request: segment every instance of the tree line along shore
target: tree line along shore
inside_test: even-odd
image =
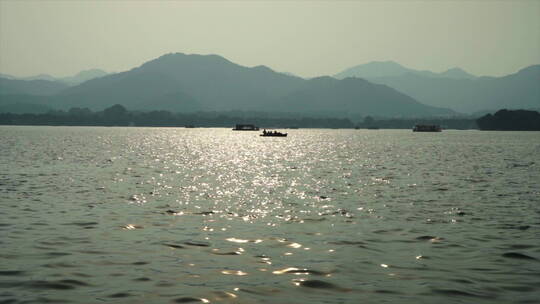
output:
[[[52,111],[42,114],[26,114],[0,113],[0,125],[33,125],[56,126],[137,126],[160,127],[230,127],[236,124],[242,124],[246,123],[268,128],[350,128],[391,129],[409,129],[416,124],[428,124],[439,125],[446,129],[514,130],[540,130],[540,113],[535,111],[519,110],[501,110],[493,114],[488,114],[478,118],[423,118],[419,119],[405,118],[375,118],[367,116],[361,121],[356,123],[347,118],[303,117],[294,117],[290,115],[281,118],[277,115],[259,114],[243,115],[236,113],[203,112],[187,113],[174,113],[167,111],[153,111],[147,112],[129,111],[121,105],[114,105],[102,111],[93,112],[86,108],[72,108],[68,111]]]

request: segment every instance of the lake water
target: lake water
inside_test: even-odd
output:
[[[538,303],[540,296],[540,132],[444,131],[440,133],[414,133],[409,130],[288,130],[288,138],[263,138],[256,132],[234,132],[229,129],[60,127],[5,127],[0,127],[0,303],[437,303]]]

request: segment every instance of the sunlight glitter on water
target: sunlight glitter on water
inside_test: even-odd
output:
[[[380,130],[376,133],[365,130],[292,130],[285,141],[261,138],[254,133],[236,133],[226,129],[78,128],[2,127],[0,165],[1,221],[0,256],[5,262],[0,273],[1,301],[43,301],[58,298],[75,303],[118,301],[174,302],[261,303],[390,302],[397,298],[407,303],[457,302],[493,303],[528,302],[537,299],[540,273],[538,231],[540,169],[540,134],[536,132],[498,132],[446,131],[440,134],[416,134],[403,130]]]

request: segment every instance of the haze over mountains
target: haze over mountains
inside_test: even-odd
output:
[[[295,112],[312,115],[343,116],[354,114],[361,115],[394,116],[425,116],[454,114],[450,110],[423,105],[410,97],[387,86],[376,84],[360,79],[337,80],[329,77],[322,77],[309,80],[276,72],[263,65],[251,68],[238,65],[216,55],[189,55],[177,53],[164,55],[129,71],[108,75],[90,80],[78,85],[67,88],[48,98],[44,98],[42,104],[56,108],[87,107],[93,110],[100,110],[114,104],[121,104],[131,110],[167,110],[175,112],[210,111],[229,111],[234,110],[276,112]],[[3,95],[4,104],[23,103],[27,95]]]
[[[335,77],[341,79],[347,77],[358,77],[366,79],[374,83],[384,84],[410,96],[424,104],[439,107],[447,107],[462,113],[472,113],[482,111],[491,111],[503,108],[514,109],[540,109],[540,65],[533,65],[523,69],[514,74],[501,77],[477,77],[457,68],[451,69],[442,73],[435,73],[428,71],[420,71],[406,68],[394,62],[372,62],[367,64],[353,67],[335,75]]]
[[[56,94],[69,87],[69,85],[57,81],[43,80],[21,80],[4,78],[0,78],[0,93],[3,95],[18,95],[22,94],[33,95],[52,95]]]
[[[374,61],[369,63],[355,66],[347,69],[333,76],[336,78],[341,79],[348,77],[354,77],[370,79],[372,78],[402,76],[408,74],[436,78],[440,77],[460,79],[473,79],[477,77],[470,74],[458,67],[453,68],[441,73],[437,73],[424,70],[416,70],[405,67],[393,61]]]
[[[217,55],[190,55],[176,53],[164,55],[125,72],[110,74],[100,70],[84,71],[72,77],[57,79],[39,75],[40,80],[0,78],[0,112],[45,112],[51,109],[68,109],[74,107],[102,110],[115,104],[121,104],[131,110],[167,110],[173,112],[216,111],[234,111],[290,112],[309,115],[340,117],[361,116],[408,117],[449,116],[477,111],[505,108],[540,108],[540,66],[533,66],[504,77],[477,77],[457,68],[440,73],[408,69],[394,62],[373,62],[348,69],[332,77],[327,76],[305,79],[286,73],[278,73],[265,66],[243,67]]]
[[[0,78],[15,80],[42,80],[58,82],[63,83],[69,85],[76,85],[94,78],[101,77],[110,74],[100,69],[88,69],[90,70],[85,70],[78,73],[72,76],[64,77],[56,77],[46,74],[42,74],[26,77],[18,77],[6,74],[0,73]]]

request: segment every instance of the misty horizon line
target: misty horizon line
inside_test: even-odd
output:
[[[230,60],[224,56],[213,53],[204,54],[197,53],[169,52],[156,57],[151,58],[128,69],[119,71],[110,71],[101,67],[94,67],[84,68],[66,75],[53,74],[45,71],[23,75],[16,73],[0,71],[0,77],[9,76],[21,80],[27,80],[24,78],[30,78],[45,77],[49,76],[58,80],[76,76],[84,72],[95,71],[101,71],[107,74],[116,74],[126,72],[141,66],[145,63],[159,58],[168,55],[182,54],[188,56],[218,56],[230,62],[247,68],[264,67],[268,68],[275,72],[289,75],[306,79],[310,79],[329,76],[335,78],[335,76],[349,69],[370,64],[386,64],[384,63],[396,64],[404,68],[420,72],[431,72],[437,74],[442,74],[452,70],[459,69],[479,78],[482,77],[502,77],[516,73],[528,67],[536,65],[540,65],[540,63],[531,63],[516,70],[499,75],[479,75],[469,72],[467,69],[460,66],[454,66],[446,68],[440,71],[429,69],[419,69],[405,65],[395,60],[373,60],[362,63],[355,64],[345,68],[337,72],[317,75],[309,77],[298,74],[289,70],[285,71],[280,71],[267,65],[261,64],[252,66],[240,64]]]

